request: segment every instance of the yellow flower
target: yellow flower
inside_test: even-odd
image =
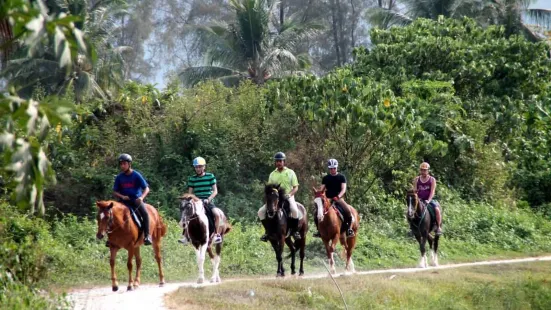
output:
[[[55,129],[58,134],[60,133],[62,128],[61,123],[58,123]]]
[[[385,107],[388,107],[386,108],[390,107],[391,104],[390,99],[386,98],[384,101],[384,103],[383,103]]]
[[[342,92],[348,92],[348,89],[346,85],[342,88]]]

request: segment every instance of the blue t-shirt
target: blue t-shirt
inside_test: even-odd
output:
[[[121,194],[129,197],[133,201],[138,198],[142,195],[143,191],[148,185],[142,175],[138,171],[133,170],[131,174],[127,175],[124,173],[120,173],[116,178],[114,183],[113,190]]]

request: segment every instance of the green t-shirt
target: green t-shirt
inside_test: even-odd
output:
[[[188,188],[193,188],[193,194],[201,199],[207,199],[211,195],[213,191],[212,186],[216,184],[216,180],[215,176],[211,173],[206,173],[202,176],[197,176],[197,175],[189,177],[188,182]]]
[[[277,170],[277,169],[272,172],[269,177],[268,183],[273,184],[278,184],[284,189],[286,194],[290,193],[293,187],[299,185],[297,177],[294,171],[286,167],[281,171]]]

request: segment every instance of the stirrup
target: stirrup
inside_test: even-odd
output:
[[[295,240],[299,240],[302,239],[302,238],[299,231],[296,231],[293,235],[293,236]]]
[[[213,244],[218,244],[222,242],[222,238],[220,234],[216,234],[213,239]]]
[[[265,234],[261,236],[260,239],[261,241],[266,242],[268,241],[268,236],[269,235]]]
[[[348,229],[346,233],[348,239],[349,238],[354,237],[355,235],[354,231],[352,229]]]
[[[439,236],[443,234],[442,229],[439,227],[438,226],[435,232],[435,235]]]

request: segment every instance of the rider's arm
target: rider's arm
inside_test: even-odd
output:
[[[345,193],[346,193],[347,185],[346,183],[341,183],[341,190],[339,194],[338,193],[338,197],[339,199],[343,198]]]
[[[141,197],[140,197],[142,201],[144,200],[149,193],[150,191],[149,187],[146,187],[143,192]]]
[[[432,180],[431,185],[431,190],[430,195],[428,200],[429,202],[432,201],[433,198],[435,194],[436,184],[436,180],[435,178],[431,176]]]
[[[295,186],[294,185],[290,193],[289,192],[289,196],[293,196],[298,190],[298,185]]]
[[[124,200],[124,197],[127,197],[123,195],[116,191],[113,191],[113,195],[116,197],[121,199]]]
[[[208,198],[209,203],[210,202],[216,197],[218,192],[217,189],[217,185],[215,184],[213,184],[212,187],[213,192],[212,193]]]

